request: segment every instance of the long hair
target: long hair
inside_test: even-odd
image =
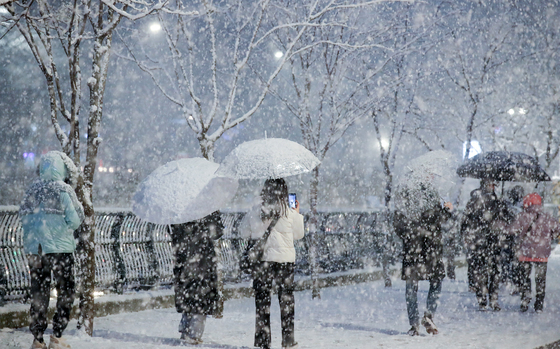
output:
[[[261,192],[262,201],[261,218],[264,221],[271,218],[276,215],[280,217],[287,215],[288,209],[288,188],[286,182],[282,177],[277,179],[267,179],[265,182]]]

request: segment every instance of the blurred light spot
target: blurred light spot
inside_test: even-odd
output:
[[[507,113],[510,115],[513,115],[515,113],[514,109],[509,109]]]
[[[283,57],[284,54],[280,51],[278,51],[274,53],[275,58],[279,58]]]
[[[159,32],[162,28],[160,24],[158,23],[152,23],[149,28],[150,28],[150,31],[154,33]]]

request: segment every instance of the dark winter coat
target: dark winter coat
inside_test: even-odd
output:
[[[511,223],[513,219],[512,215],[505,202],[499,199],[493,191],[487,191],[479,188],[472,191],[470,199],[466,205],[460,231],[465,243],[469,249],[475,250],[482,246],[487,246],[489,240],[498,246],[505,242],[506,233],[505,231],[507,224]]]
[[[538,259],[545,260],[550,256],[552,239],[559,236],[560,232],[560,225],[551,215],[542,211],[541,205],[531,205],[518,215],[516,220],[510,227],[511,233],[516,235],[518,243],[517,252],[519,260],[529,260]]]
[[[219,212],[215,212],[197,221],[171,225],[171,232],[173,248],[175,257],[174,276],[175,303],[177,312],[183,313],[205,315],[214,315],[219,301],[217,263],[217,256],[214,241],[222,236],[224,227],[221,221]]]
[[[396,233],[403,241],[403,251],[402,274],[401,276],[403,280],[442,280],[445,276],[445,269],[443,261],[442,224],[448,220],[451,216],[449,209],[442,207],[439,203],[432,205],[421,213],[417,219],[412,219],[406,216],[403,212],[397,211],[393,219],[393,225]]]

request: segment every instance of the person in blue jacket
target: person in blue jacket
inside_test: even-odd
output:
[[[53,333],[50,337],[49,349],[71,348],[61,336],[68,323],[74,299],[75,285],[73,271],[75,246],[74,231],[79,227],[84,218],[83,209],[77,198],[74,190],[67,182],[75,182],[78,172],[72,161],[63,152],[51,151],[41,157],[39,168],[39,178],[27,190],[19,211],[23,232],[24,251],[27,256],[31,279],[30,296],[31,300],[30,313],[30,329],[34,337],[32,349],[47,348],[43,336],[48,324],[47,318],[52,272],[57,293],[56,311],[53,320]]]

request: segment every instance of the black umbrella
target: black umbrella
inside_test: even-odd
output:
[[[468,177],[482,179],[489,179],[499,181],[509,181],[532,182],[551,181],[549,175],[539,166],[538,162],[535,158],[525,154],[517,152],[497,151],[481,153],[464,162],[457,170],[457,174],[462,177]]]

